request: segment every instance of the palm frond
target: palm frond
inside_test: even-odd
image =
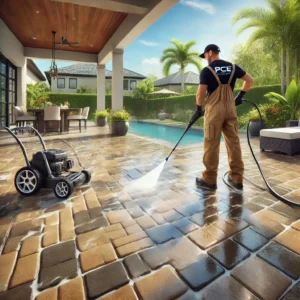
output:
[[[193,40],[191,41],[190,41],[185,44],[184,43],[183,50],[184,51],[188,52],[192,46],[196,45],[197,43],[197,42]]]
[[[252,19],[257,20],[263,22],[268,19],[270,18],[270,12],[264,8],[244,8],[246,9],[242,9],[235,14],[232,19],[232,25],[234,25],[239,21],[243,19]]]
[[[252,33],[252,34],[249,38],[246,44],[246,46],[247,48],[251,46],[255,41],[266,38],[271,37],[275,36],[274,35],[272,31],[267,29],[268,28],[260,28],[258,29]]]
[[[163,67],[163,72],[164,76],[168,76],[170,72],[171,67],[174,65],[179,65],[179,64],[176,60],[172,59],[170,59],[166,61]]]
[[[200,71],[201,71],[203,67],[201,61],[198,59],[192,58],[194,57],[189,57],[187,61],[189,65],[190,64],[195,65],[200,73]]]

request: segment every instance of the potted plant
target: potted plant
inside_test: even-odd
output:
[[[249,113],[249,131],[251,136],[255,137],[259,137],[260,135],[260,130],[264,128],[265,126],[265,122],[263,119],[261,123],[260,115],[256,109],[252,109]]]
[[[109,112],[106,110],[102,110],[104,111],[97,111],[94,113],[94,117],[97,125],[101,127],[104,127],[106,125],[108,116],[109,116]]]
[[[128,112],[124,109],[124,110],[115,112],[109,116],[110,120],[110,125],[111,133],[114,135],[119,136],[123,136],[127,134],[129,127],[129,122],[130,116]]]
[[[294,124],[298,122],[297,117],[299,111],[300,105],[300,84],[298,87],[295,80],[292,80],[287,89],[285,95],[285,97],[277,93],[271,92],[270,92],[264,95],[271,101],[271,102],[277,104],[282,110],[282,112],[287,114],[289,119],[285,122],[287,127],[294,126]]]

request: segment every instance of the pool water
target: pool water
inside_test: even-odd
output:
[[[180,138],[184,132],[185,128],[181,128],[144,122],[134,121],[130,121],[129,132],[132,133],[153,138],[160,139],[174,143],[177,143]],[[197,143],[202,142],[204,138],[202,130],[195,129],[191,128],[184,136],[180,143],[182,144]]]

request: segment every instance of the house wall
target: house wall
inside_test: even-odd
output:
[[[35,84],[41,81],[32,71],[27,68],[26,77],[26,84]]]
[[[76,93],[78,88],[82,87],[80,86],[85,86],[89,89],[96,93],[97,89],[97,78],[95,77],[84,77],[60,76],[57,78],[64,78],[65,80],[65,87],[63,88],[58,88],[57,83],[57,79],[55,79],[51,78],[51,91],[54,92]],[[139,79],[128,79],[126,78],[123,80],[128,82],[128,89],[123,90],[124,94],[129,94],[133,93],[133,89],[130,88],[130,84],[136,81],[136,86],[139,81],[143,81]],[[77,88],[75,89],[70,89],[69,86],[69,79],[72,78],[77,78]],[[106,78],[105,83],[105,89],[109,91],[111,91],[112,87],[112,79],[110,78]]]

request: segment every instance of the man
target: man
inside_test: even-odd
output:
[[[204,50],[200,57],[208,61],[209,65],[202,70],[200,74],[200,84],[197,92],[196,99],[197,109],[190,122],[193,123],[204,114],[202,108],[206,94],[208,94],[205,107],[204,126],[204,151],[203,162],[206,169],[202,173],[202,178],[196,178],[197,187],[204,187],[213,189],[217,189],[217,174],[219,162],[220,137],[222,132],[224,138],[227,150],[230,169],[228,176],[228,180],[236,189],[243,189],[243,180],[244,166],[242,158],[240,142],[238,134],[238,123],[236,110],[235,106],[240,105],[245,94],[254,84],[253,78],[238,66],[226,61],[219,59],[220,48],[216,45],[210,44]],[[233,91],[237,77],[244,81],[241,91],[235,99]]]

